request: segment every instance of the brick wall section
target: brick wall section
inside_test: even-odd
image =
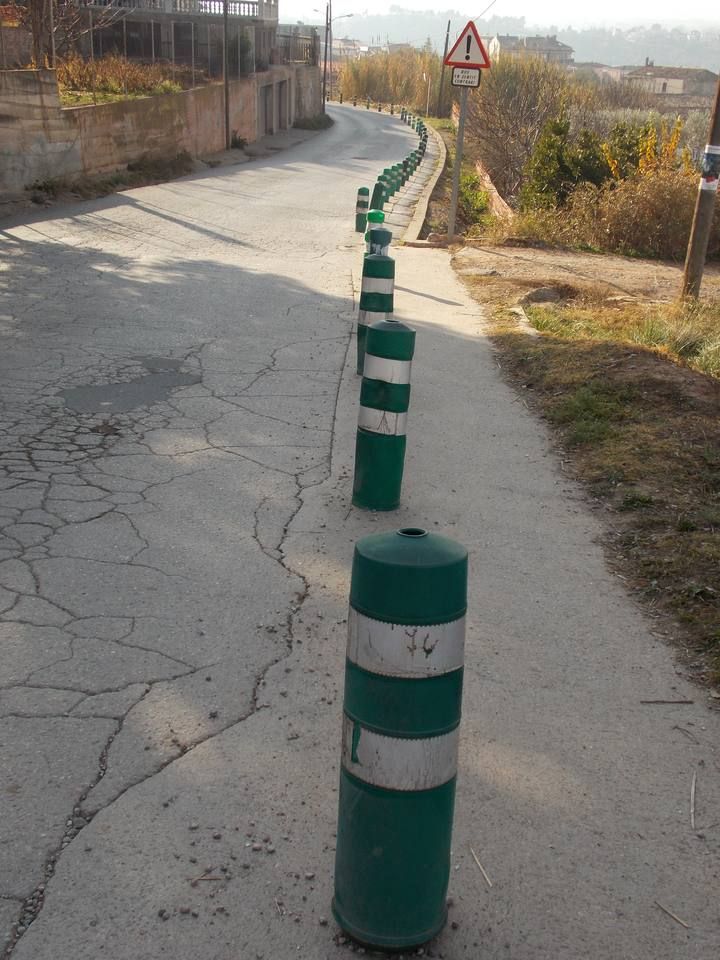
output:
[[[224,148],[223,84],[214,84],[179,93],[93,106],[60,108],[54,71],[0,71],[0,193],[17,194],[34,181],[52,177],[110,172],[147,153],[171,155],[183,150],[196,157],[218,152]],[[274,67],[265,74],[230,82],[230,127],[249,143],[258,139],[258,87],[272,85],[272,114],[263,124],[273,130],[292,124],[296,118],[316,114],[320,109],[320,80],[318,67]],[[282,109],[279,100],[285,96],[286,104]]]

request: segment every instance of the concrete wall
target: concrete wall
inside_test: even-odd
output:
[[[29,63],[32,57],[32,39],[30,33],[21,27],[0,25],[0,69],[10,69],[24,66]]]
[[[18,193],[34,181],[52,177],[110,172],[147,153],[171,155],[183,150],[198,157],[224,149],[223,85],[214,84],[179,93],[93,106],[60,108],[54,71],[0,71],[0,193]],[[291,126],[296,118],[314,115],[321,110],[319,69],[312,66],[275,67],[263,74],[230,83],[230,127],[240,137],[251,143],[264,133]],[[259,108],[268,104],[266,116]]]

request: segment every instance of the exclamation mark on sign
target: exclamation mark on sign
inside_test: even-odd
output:
[[[468,61],[470,60],[470,53],[472,37],[468,35],[466,43],[466,51],[465,60]]]

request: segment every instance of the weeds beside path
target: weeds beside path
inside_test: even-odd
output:
[[[502,367],[527,404],[546,419],[555,433],[564,467],[587,485],[589,495],[605,510],[608,531],[606,543],[611,564],[652,615],[665,619],[664,632],[673,637],[698,680],[720,682],[720,316],[720,270],[709,270],[704,281],[705,302],[702,310],[677,308],[680,268],[656,262],[504,246],[460,249],[452,262],[477,300],[490,308],[490,330]]]

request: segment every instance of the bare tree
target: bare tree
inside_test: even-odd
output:
[[[32,34],[33,62],[39,67],[52,64],[54,53],[64,56],[79,48],[81,39],[93,31],[103,28],[125,15],[125,10],[108,8],[95,12],[93,19],[84,4],[72,0],[24,0],[23,4],[17,4],[18,18]]]
[[[518,192],[524,168],[546,123],[561,113],[569,97],[571,82],[566,70],[554,64],[538,59],[506,57],[501,58],[484,74],[480,88],[469,97],[466,130],[467,142],[475,149],[496,187],[505,199],[511,198]]]

